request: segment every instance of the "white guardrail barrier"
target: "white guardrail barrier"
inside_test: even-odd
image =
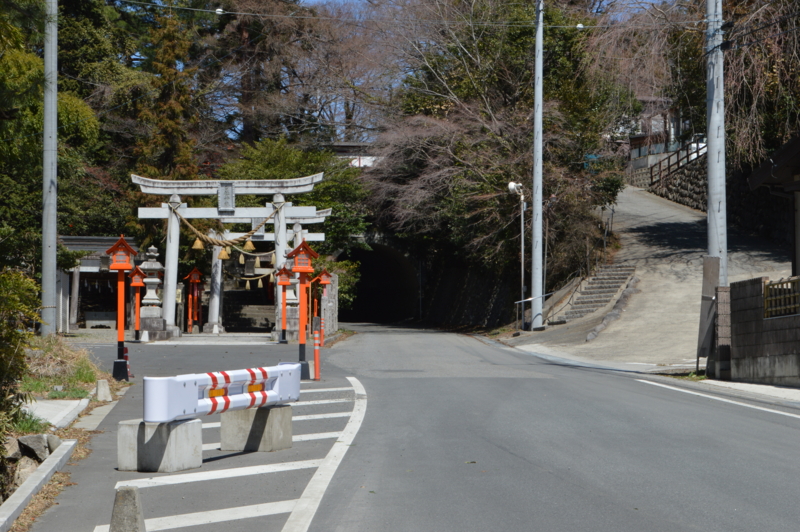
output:
[[[283,404],[298,401],[300,393],[300,363],[282,363],[277,366],[197,374],[190,374],[171,377],[144,377],[144,422],[163,423],[229,411]]]

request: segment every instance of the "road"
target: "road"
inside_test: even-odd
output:
[[[204,430],[205,456],[201,477],[189,477],[190,472],[162,475],[116,472],[115,429],[117,421],[141,416],[140,386],[134,384],[102,424],[89,458],[71,467],[73,483],[34,527],[34,532],[101,531],[110,519],[114,485],[139,482],[148,530],[302,531],[333,532],[529,530],[554,531],[797,531],[800,513],[796,498],[800,467],[794,459],[800,435],[800,410],[797,403],[782,403],[696,383],[629,372],[595,369],[559,362],[466,335],[364,324],[353,326],[359,333],[323,351],[323,383],[304,383],[301,401],[328,399],[340,402],[295,406],[295,416],[336,414],[340,417],[294,420],[294,435],[337,434],[334,438],[297,441],[291,450],[268,453],[224,453],[213,448],[219,437],[212,426]],[[131,349],[132,368],[139,374],[162,375],[274,363],[294,356],[293,346],[148,346]],[[319,467],[339,444],[338,467]],[[96,348],[103,364],[110,365],[113,349]],[[365,413],[363,423],[353,424],[360,396]],[[330,473],[330,484],[317,482],[324,468]],[[364,387],[365,395],[355,396],[355,381]],[[345,438],[349,426],[354,440]]]

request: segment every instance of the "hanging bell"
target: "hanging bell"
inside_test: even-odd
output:
[[[256,255],[254,267],[257,268],[261,268],[261,264],[260,257]]]
[[[222,248],[218,255],[218,259],[223,260],[228,260],[231,258],[230,257],[226,249],[227,248]]]
[[[254,245],[250,239],[248,239],[245,243],[243,247],[244,250],[250,252],[255,250],[255,246]]]
[[[270,261],[273,267],[274,266],[275,266],[277,261],[275,252],[274,252],[271,254]]]
[[[192,249],[197,250],[203,250],[204,248],[202,241],[198,238],[197,237],[192,247]]]
[[[251,289],[250,285],[250,281],[248,279],[246,282],[245,288],[246,290],[250,290]]]
[[[244,265],[246,261],[243,253],[240,253],[239,258],[239,264],[240,264]]]
[[[270,273],[269,278],[268,278],[270,283],[274,283],[275,281],[275,277],[274,273]]]
[[[257,288],[263,288],[263,283],[261,278],[259,278],[257,286],[259,287]]]

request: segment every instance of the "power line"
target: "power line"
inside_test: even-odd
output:
[[[266,18],[293,19],[308,19],[332,21],[354,24],[360,24],[366,21],[381,22],[422,22],[449,25],[454,25],[467,23],[478,26],[501,27],[520,27],[527,28],[535,26],[533,22],[501,22],[462,20],[432,19],[412,18],[405,19],[373,17],[375,18],[351,19],[319,15],[282,14],[243,12],[231,12],[220,9],[216,10],[163,5],[150,2],[145,2],[134,0],[118,0],[124,3],[147,6],[163,9],[203,12],[220,16],[226,15],[251,16]],[[585,30],[596,29],[617,28],[622,26],[635,29],[661,28],[665,26],[685,25],[689,26],[705,22],[705,20],[698,20],[679,23],[661,23],[633,25],[618,24],[598,25],[585,25],[581,24],[569,25],[543,25],[544,28],[556,28]]]

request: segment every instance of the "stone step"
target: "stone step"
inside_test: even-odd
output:
[[[583,310],[593,311],[598,309],[602,307],[600,305],[592,304],[573,304],[570,309],[570,311],[574,311]]]
[[[618,282],[612,282],[598,281],[590,280],[585,287],[590,288],[595,288],[618,289],[622,283]]]
[[[611,297],[603,298],[585,298],[579,297],[574,301],[573,307],[579,305],[594,305],[598,307],[598,308],[604,306],[613,299]]]
[[[594,279],[612,281],[617,281],[621,282],[626,280],[631,276],[627,275],[615,275],[600,274],[591,278]]]
[[[588,295],[592,295],[596,296],[601,295],[612,295],[616,293],[619,289],[588,289],[580,292],[581,296]]]

